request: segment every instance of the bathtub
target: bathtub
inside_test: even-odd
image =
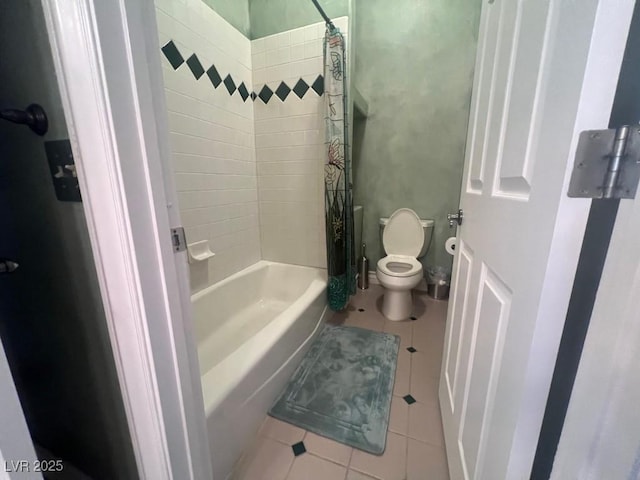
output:
[[[196,337],[214,480],[230,478],[234,464],[254,436],[268,410],[284,387],[328,315],[326,295],[326,270],[322,269],[261,261],[192,296]]]

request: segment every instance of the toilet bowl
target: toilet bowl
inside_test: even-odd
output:
[[[423,268],[418,258],[426,253],[434,221],[428,220],[421,220],[413,210],[406,208],[401,208],[393,213],[388,219],[381,219],[381,223],[384,227],[382,234],[382,242],[387,256],[379,260],[377,264],[376,275],[380,283],[385,288],[382,309],[382,313],[387,319],[395,321],[405,320],[411,316],[413,307],[411,290],[419,284],[423,276]]]

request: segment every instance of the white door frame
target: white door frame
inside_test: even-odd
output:
[[[169,230],[179,222],[174,189],[169,176],[168,134],[153,0],[42,0],[59,85],[83,198],[83,202],[117,370],[138,469],[142,479],[211,479],[206,425],[191,318],[186,253],[174,254]]]
[[[636,480],[640,475],[640,441],[637,436],[640,426],[638,371],[640,355],[640,243],[640,187],[634,200],[621,200],[590,322],[554,462],[551,480],[574,478],[596,480],[603,478]]]

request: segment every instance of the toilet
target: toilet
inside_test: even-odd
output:
[[[419,284],[423,276],[423,268],[421,263],[418,259],[423,257],[427,252],[430,245],[434,220],[421,220],[413,210],[406,208],[397,209],[389,218],[380,218],[380,225],[382,242],[386,256],[377,262],[376,276],[380,283],[385,288],[382,308],[382,312],[387,319],[394,321],[405,320],[411,316],[413,307],[411,290]]]

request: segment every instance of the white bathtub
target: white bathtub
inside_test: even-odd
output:
[[[326,295],[326,270],[262,261],[192,296],[199,362],[214,476],[214,480],[229,478],[234,464],[256,432],[267,411],[294,371],[328,313]]]

